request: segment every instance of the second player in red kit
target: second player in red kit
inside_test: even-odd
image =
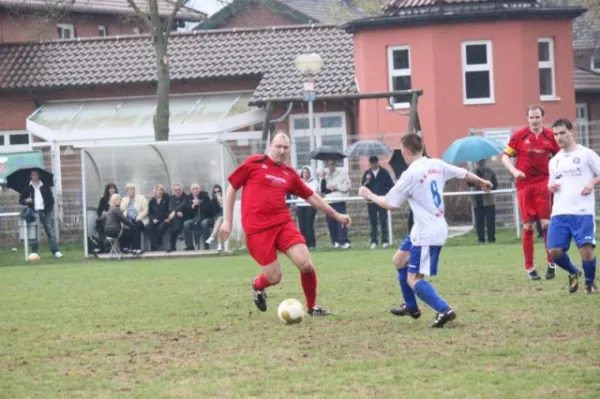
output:
[[[503,163],[512,174],[515,179],[519,207],[524,227],[522,242],[525,260],[525,267],[531,279],[536,280],[541,279],[534,266],[534,225],[537,220],[541,222],[545,244],[547,240],[547,232],[551,211],[551,197],[547,188],[549,176],[549,161],[560,149],[556,142],[552,131],[543,127],[543,118],[544,112],[541,107],[535,105],[528,108],[528,118],[529,126],[514,133],[511,138],[502,159]],[[555,277],[555,266],[546,248],[548,267],[546,273],[546,280]],[[511,163],[510,157],[516,157],[515,165]]]
[[[262,274],[254,279],[252,285],[253,298],[256,305],[263,313],[267,308],[266,295],[264,291],[267,287],[277,284],[281,279],[281,267],[278,260],[277,251],[285,253],[301,272],[301,281],[305,296],[309,315],[329,315],[329,311],[316,305],[317,281],[316,275],[305,240],[294,224],[289,210],[286,205],[286,194],[289,193],[304,199],[312,206],[349,227],[352,219],[347,215],[339,214],[305,184],[295,170],[284,163],[290,148],[289,138],[283,133],[279,133],[272,137],[268,155],[255,155],[248,158],[229,177],[230,184],[226,193],[224,221],[219,232],[221,240],[226,240],[231,233],[232,219],[236,192],[243,187],[241,201],[242,226],[246,235],[246,245],[250,254],[262,268]]]

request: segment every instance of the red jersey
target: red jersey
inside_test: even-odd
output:
[[[520,189],[530,184],[540,182],[548,179],[549,175],[549,162],[550,158],[560,151],[554,137],[553,132],[549,129],[544,128],[541,133],[537,136],[527,127],[519,130],[512,135],[505,152],[508,156],[517,158],[515,167],[524,173],[526,177],[516,181],[516,188]]]
[[[302,181],[298,173],[292,168],[284,164],[276,164],[266,155],[255,155],[249,157],[227,178],[234,189],[239,189],[243,186],[241,201],[242,223],[245,233],[249,235],[257,233],[278,225],[292,221],[291,214],[286,205],[286,194],[289,193],[305,199],[313,195],[313,191]]]

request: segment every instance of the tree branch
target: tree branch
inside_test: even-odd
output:
[[[188,1],[189,0],[175,0],[177,1],[173,4],[173,8],[171,13],[168,18],[167,18],[165,27],[165,31],[168,34],[172,31],[173,25],[177,14],[180,10]]]
[[[144,21],[150,30],[152,33],[154,29],[154,28],[152,24],[151,17],[151,16],[140,9],[135,2],[135,0],[126,0],[129,5],[134,11],[140,20]]]

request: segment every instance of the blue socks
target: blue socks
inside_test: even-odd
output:
[[[408,268],[407,267],[401,269],[397,269],[398,273],[398,278],[401,290],[407,309],[412,311],[418,309],[417,301],[414,292],[407,282]]]
[[[566,271],[570,274],[574,274],[578,273],[579,270],[573,265],[569,257],[566,252],[563,252],[561,256],[558,258],[553,258],[553,261],[560,267]],[[595,266],[595,262],[594,260],[594,264]]]
[[[582,265],[585,277],[585,283],[586,285],[590,285],[594,282],[596,271],[596,259],[595,257],[590,261],[583,261]]]
[[[418,297],[430,307],[438,312],[445,312],[449,309],[449,305],[437,294],[435,290],[431,284],[424,280],[419,280],[414,287],[414,291]]]

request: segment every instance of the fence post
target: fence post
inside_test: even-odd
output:
[[[393,229],[392,214],[390,210],[387,210],[388,220],[388,242],[391,246],[393,243]]]
[[[513,190],[513,208],[516,234],[518,238],[521,238],[521,227],[519,209],[517,193],[516,188],[514,192]]]

